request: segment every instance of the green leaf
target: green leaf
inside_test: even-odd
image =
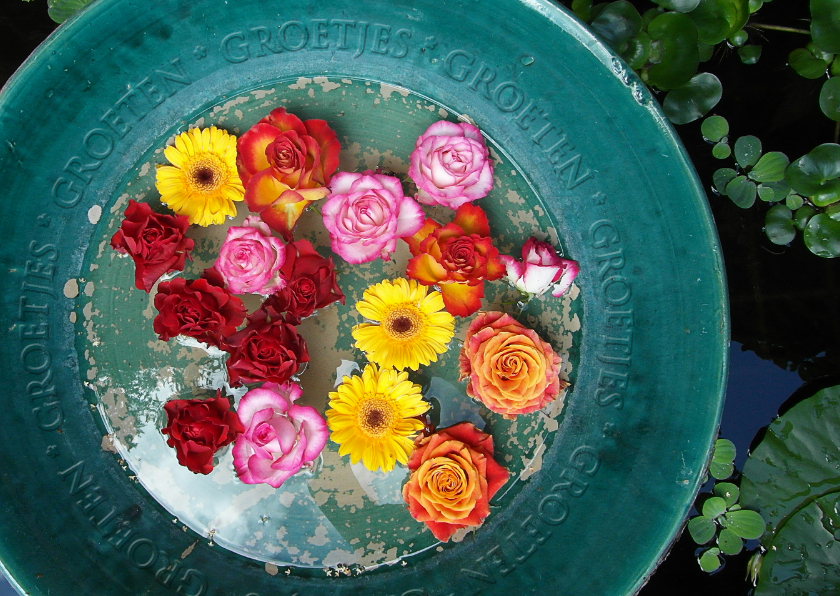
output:
[[[651,0],[656,4],[665,9],[672,10],[677,12],[686,13],[695,9],[701,0]]]
[[[768,182],[776,182],[784,180],[785,171],[790,162],[786,155],[780,152],[770,152],[761,156],[760,158],[748,175],[750,179],[763,183]]]
[[[834,144],[824,144],[818,146],[808,153],[790,164],[785,173],[785,180],[792,189],[802,196],[810,197],[831,190],[836,186],[836,182],[840,176],[840,145]]]
[[[739,207],[746,210],[754,204],[757,193],[756,184],[744,176],[738,176],[726,185],[726,195]],[[713,476],[717,477],[712,473]]]
[[[764,182],[759,187],[759,192],[763,186],[764,187],[773,190],[774,196],[773,201],[780,201],[786,197],[791,193],[791,188],[786,184],[784,180],[778,180],[780,181]]]
[[[824,51],[829,53],[840,54],[840,9],[836,0],[810,0],[811,16],[811,33],[814,44]]]
[[[729,134],[729,125],[727,120],[723,116],[715,115],[707,118],[701,123],[701,133],[706,140],[712,142],[719,142]]]
[[[833,77],[826,80],[822,86],[819,98],[819,104],[822,111],[828,118],[834,121],[840,121],[840,77]]]
[[[738,486],[734,484],[726,482],[719,482],[714,486],[713,493],[716,496],[723,498],[726,503],[727,508],[733,507],[738,500],[740,492]]]
[[[738,53],[742,63],[748,65],[756,64],[761,56],[762,46],[750,44],[738,48]]]
[[[749,0],[748,5],[749,12],[752,14],[756,12],[763,6],[764,0]]]
[[[734,511],[729,511],[724,514],[724,520],[726,527],[743,539],[757,539],[764,533],[765,527],[765,522],[761,515],[755,511],[747,509],[741,509]]]
[[[701,43],[698,42],[698,58],[700,63],[706,62],[711,59],[714,53],[715,46]]]
[[[737,139],[734,146],[734,152],[736,160],[742,168],[747,168],[755,165],[761,155],[761,142],[756,136],[747,135]]]
[[[748,562],[747,567],[747,579],[755,586],[757,583],[762,561],[762,553],[757,550],[752,556]]]
[[[726,196],[726,186],[737,177],[737,173],[734,169],[728,168],[722,168],[715,171],[713,175],[713,184],[715,188],[721,195]]]
[[[824,213],[820,213],[811,217],[804,231],[804,240],[807,248],[815,255],[826,258],[832,258],[840,256],[840,222],[833,219],[828,215]]]
[[[769,240],[773,243],[779,245],[785,245],[792,241],[796,235],[796,231],[793,220],[793,212],[785,205],[779,204],[770,208],[765,217],[765,232]]]
[[[718,553],[721,552],[717,549],[710,549],[702,554],[699,559],[699,563],[702,570],[708,573],[716,571],[722,564]]]
[[[728,158],[731,154],[731,149],[728,143],[723,142],[715,144],[712,150],[712,154],[714,158],[720,159],[724,159]]]
[[[796,228],[802,231],[805,229],[810,219],[815,215],[816,211],[814,208],[809,205],[804,205],[798,208],[797,208],[794,214],[794,224]]]
[[[641,75],[645,82],[662,90],[676,89],[688,83],[695,74],[699,61],[696,26],[688,16],[675,12],[660,14],[648,24],[647,30],[652,42],[651,46],[650,66],[642,70]]]
[[[743,540],[734,532],[728,528],[723,528],[718,536],[717,543],[722,553],[729,555],[737,555],[743,549]]]
[[[824,60],[814,57],[811,52],[804,48],[799,48],[794,50],[789,54],[788,61],[790,66],[801,76],[808,79],[817,79],[825,75],[828,62]]]
[[[669,92],[666,96],[663,103],[663,110],[667,117],[675,124],[685,124],[698,119],[707,113],[720,101],[722,94],[722,87],[718,78],[710,73],[698,73],[684,86]]]
[[[796,195],[788,195],[785,200],[785,205],[790,209],[795,211],[802,207],[805,201],[800,196]]]
[[[830,65],[829,70],[829,75],[833,77],[840,76],[840,56],[834,58]]]
[[[632,70],[637,70],[643,67],[648,60],[651,48],[651,39],[643,30],[640,34],[627,42],[625,49],[621,52],[621,56]]]
[[[737,453],[734,443],[728,439],[720,438],[715,441],[712,457],[712,461],[724,464],[733,462]]]
[[[742,29],[734,34],[729,38],[729,42],[732,46],[736,47],[740,47],[744,45],[748,39],[748,33]]]
[[[748,0],[701,0],[697,8],[689,14],[698,29],[698,39],[705,44],[715,45],[733,35],[745,25],[749,16]]]
[[[591,19],[592,0],[573,0],[571,7],[573,12],[582,20],[587,22]]]
[[[774,202],[776,199],[776,195],[774,189],[760,183],[757,187],[757,192],[758,196],[762,201],[769,202]]]
[[[837,220],[835,221],[840,221],[840,204],[834,204],[825,208],[824,213],[828,215],[832,219]]]
[[[639,34],[642,29],[642,19],[635,7],[626,0],[620,0],[607,4],[591,22],[590,27],[597,34],[614,50],[620,50],[625,43]]]
[[[698,516],[689,520],[687,526],[689,533],[694,541],[699,545],[709,542],[714,536],[717,529],[717,525],[713,520],[703,516]]]
[[[67,19],[88,5],[93,0],[48,0],[48,13],[51,19],[58,23],[62,23]]]
[[[703,516],[709,519],[713,520],[726,512],[727,506],[725,500],[720,497],[710,497],[703,503],[702,512]]]

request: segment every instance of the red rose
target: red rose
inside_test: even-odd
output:
[[[429,217],[419,232],[406,240],[414,257],[408,262],[407,275],[425,285],[438,285],[447,311],[451,314],[466,317],[480,309],[484,280],[497,280],[505,275],[506,268],[499,257],[498,250],[492,245],[488,220],[482,208],[466,203],[458,208],[452,223],[442,226]]]
[[[344,304],[345,296],[337,284],[332,258],[322,258],[307,240],[300,240],[286,245],[286,258],[281,271],[283,276],[287,281],[286,287],[272,295],[266,302],[266,306],[271,306],[278,312],[285,312],[285,321],[293,325],[299,325],[302,319],[310,315],[316,310],[338,301]]]
[[[187,280],[177,278],[159,284],[154,304],[159,313],[153,321],[154,330],[162,341],[167,341],[176,335],[185,335],[218,347],[222,337],[235,333],[237,328],[245,319],[246,311],[242,301],[228,292],[221,284],[213,284],[207,279]]]
[[[111,247],[121,253],[130,255],[135,262],[135,284],[137,288],[149,292],[156,281],[164,274],[170,271],[184,269],[185,259],[194,246],[194,241],[184,236],[189,224],[188,217],[157,214],[145,203],[139,203],[130,198],[129,204],[124,213],[125,217],[120,228],[111,239]]]
[[[168,401],[164,406],[167,417],[167,426],[160,431],[167,436],[167,444],[176,449],[178,463],[195,473],[208,474],[213,470],[212,460],[214,453],[219,449],[233,442],[244,430],[237,415],[230,410],[230,403],[226,398],[222,398],[219,391],[215,398],[205,400],[195,399],[186,400],[182,399]]]
[[[284,383],[298,372],[301,364],[310,361],[305,341],[297,332],[294,326],[287,323],[277,316],[270,316],[268,308],[259,308],[248,320],[248,326],[224,340],[222,348],[231,353],[227,361],[230,385],[234,386],[243,383],[266,382]]]

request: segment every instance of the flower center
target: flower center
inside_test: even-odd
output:
[[[187,179],[192,191],[206,192],[210,192],[215,190],[224,184],[226,178],[225,173],[224,164],[214,156],[206,156],[195,159],[187,168]]]
[[[423,326],[423,322],[419,312],[415,308],[403,306],[394,308],[387,314],[383,322],[383,326],[386,334],[391,338],[400,341],[405,341],[413,339],[421,333]]]
[[[377,395],[368,397],[361,406],[358,413],[358,422],[359,426],[364,433],[371,437],[380,437],[385,435],[390,429],[396,417],[396,413],[393,406],[388,401]]]

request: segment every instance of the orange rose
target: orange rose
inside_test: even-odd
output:
[[[403,497],[413,518],[425,523],[437,539],[446,542],[458,529],[480,525],[489,514],[489,500],[508,480],[508,472],[493,459],[493,443],[490,435],[477,430],[471,423],[463,422],[428,436],[415,438],[415,449],[409,459],[408,465],[411,475],[403,488]]]
[[[540,409],[553,400],[569,384],[558,377],[561,361],[548,343],[540,339],[536,332],[523,326],[509,315],[501,312],[480,312],[468,327],[463,348],[459,356],[460,380],[468,379],[466,390],[469,396],[480,400],[491,410],[511,419],[516,415],[527,413]]]

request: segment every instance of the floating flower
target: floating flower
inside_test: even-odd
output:
[[[264,383],[261,387],[250,390],[241,399],[238,406],[238,416],[245,430],[237,439],[232,450],[235,470],[240,480],[247,484],[267,483],[276,489],[304,466],[310,464],[319,456],[329,436],[324,418],[313,408],[292,403],[302,394],[300,385],[290,382],[280,385],[273,383]]]
[[[227,398],[222,398],[219,390],[215,398],[203,400],[199,399],[179,399],[166,402],[163,406],[167,416],[167,425],[160,431],[167,436],[167,444],[176,449],[179,464],[186,467],[194,473],[209,474],[213,468],[212,459],[216,451],[234,441],[244,430],[236,414],[230,410],[230,404]]]
[[[339,455],[350,455],[351,463],[356,464],[361,460],[364,466],[371,471],[381,469],[386,472],[393,470],[396,460],[405,465],[413,448],[412,438],[415,433],[424,427],[424,423],[417,417],[429,410],[429,404],[422,400],[421,387],[408,381],[408,373],[388,368],[379,369],[375,364],[368,364],[360,376],[345,377],[335,391],[329,393],[329,408],[326,413],[328,425],[331,431],[331,440],[340,445]]]
[[[309,361],[309,356],[305,341],[297,332],[295,327],[276,317],[270,317],[268,310],[260,308],[248,318],[248,326],[224,340],[222,348],[231,354],[226,363],[231,386],[243,383],[265,382],[284,383],[299,372],[302,364]]]
[[[403,497],[413,518],[425,523],[437,539],[445,542],[459,529],[480,525],[489,514],[489,501],[508,479],[509,473],[493,459],[493,441],[491,435],[478,431],[470,422],[463,422],[441,430],[429,436],[418,437],[415,441],[415,448],[408,462],[408,467],[411,472],[409,479],[403,487]]]
[[[356,309],[368,322],[357,325],[351,331],[357,347],[365,352],[369,360],[385,367],[418,369],[422,365],[426,365],[437,360],[437,355],[445,352],[454,334],[454,318],[443,310],[444,304],[439,293],[435,291],[429,292],[415,281],[399,278],[392,281],[387,280],[371,286],[365,290],[362,300],[356,303]]]
[[[507,255],[503,255],[499,258],[505,266],[508,281],[521,292],[533,296],[539,296],[552,288],[552,296],[561,297],[570,287],[579,270],[577,262],[560,257],[552,245],[530,237],[523,246],[521,262]]]
[[[221,338],[235,333],[237,328],[245,319],[246,311],[242,301],[228,292],[224,287],[210,283],[207,279],[189,280],[177,278],[159,284],[154,300],[154,305],[158,313],[153,322],[154,330],[162,341],[167,341],[172,337],[184,335],[217,347],[221,346]]]
[[[226,217],[233,217],[237,214],[234,202],[244,200],[244,189],[236,169],[236,137],[212,126],[204,129],[193,128],[175,137],[175,147],[165,147],[164,154],[171,165],[159,165],[156,174],[156,186],[161,195],[161,201],[178,214],[187,216],[190,224],[204,226],[223,223]]]
[[[286,286],[286,280],[280,273],[285,260],[286,248],[282,241],[272,235],[268,226],[255,216],[249,216],[244,221],[242,226],[233,226],[229,228],[214,266],[215,270],[221,275],[230,291],[235,294],[252,293],[268,295]]]
[[[303,121],[283,108],[277,108],[250,129],[239,139],[237,164],[242,183],[246,185],[245,200],[249,209],[260,214],[261,218],[273,229],[281,233],[286,240],[291,240],[292,231],[304,209],[312,202],[324,198],[328,193],[326,186],[338,166],[340,147],[336,134],[324,120],[314,119]]]
[[[425,285],[437,285],[440,289],[446,309],[451,314],[464,317],[471,315],[480,308],[485,280],[495,280],[501,278],[505,271],[497,249],[492,245],[488,220],[483,210],[470,204],[464,204],[458,208],[452,222],[443,226],[429,218],[424,225],[413,237],[406,239],[414,257],[408,262],[407,275]]]
[[[536,332],[523,326],[509,315],[501,312],[483,312],[478,314],[468,327],[463,347],[459,357],[460,380],[467,379],[466,391],[469,396],[478,399],[490,409],[508,418],[540,409],[553,400],[569,384],[559,378],[561,360],[548,343],[540,339]]]
[[[299,240],[286,245],[286,258],[281,272],[287,283],[285,287],[271,296],[265,304],[269,305],[279,312],[284,312],[286,321],[294,325],[300,324],[301,320],[317,310],[338,301],[344,304],[346,298],[338,285],[332,258],[322,258],[307,240]]]
[[[421,208],[413,199],[404,196],[401,183],[397,178],[367,171],[363,174],[340,172],[334,177],[331,184],[331,194],[322,209],[323,221],[330,234],[332,250],[349,263],[354,264],[369,262],[379,258],[388,260],[395,249],[397,238],[415,234],[423,224],[423,214]]]
[[[478,128],[471,124],[463,122],[457,123],[440,121],[431,125],[415,142],[415,148],[411,153],[408,174],[418,187],[417,200],[428,205],[440,205],[455,209],[463,204],[486,196],[493,186],[493,172],[488,150]]]
[[[111,240],[110,244],[112,248],[123,254],[127,254],[133,259],[135,266],[135,286],[139,289],[149,292],[159,278],[167,272],[184,269],[185,260],[194,246],[194,241],[184,235],[189,225],[187,217],[157,214],[146,203],[139,203],[130,198],[129,204],[124,213],[125,218]]]

